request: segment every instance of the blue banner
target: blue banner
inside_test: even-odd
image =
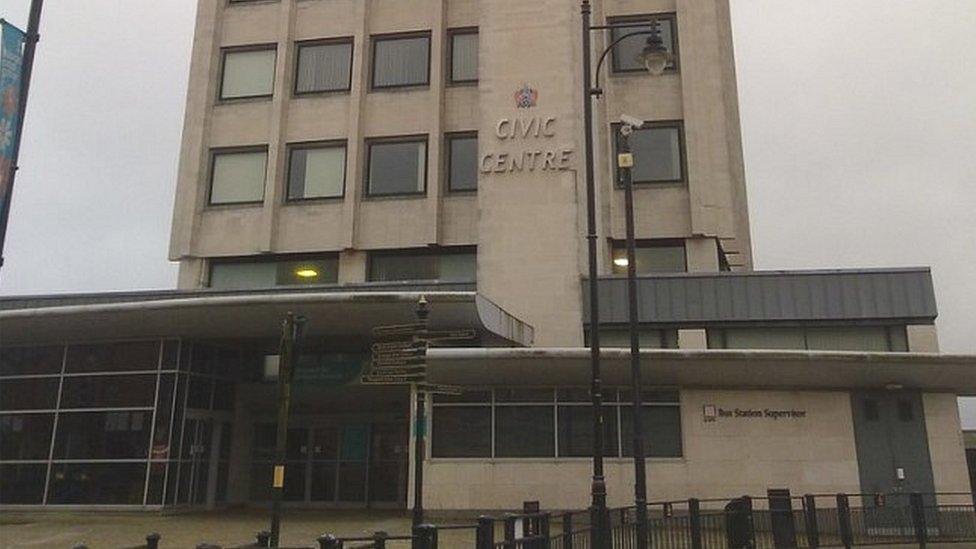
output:
[[[0,19],[0,212],[9,197],[9,181],[15,148],[17,124],[20,115],[19,109],[24,33],[17,28]]]

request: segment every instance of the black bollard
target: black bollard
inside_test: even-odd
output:
[[[270,547],[270,541],[271,535],[269,531],[263,530],[256,533],[256,545],[261,548],[265,548]]]
[[[160,534],[153,532],[146,536],[146,549],[158,549],[159,545],[159,542],[161,538]]]

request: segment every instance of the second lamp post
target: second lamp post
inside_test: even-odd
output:
[[[599,309],[598,304],[596,186],[594,173],[592,100],[599,98],[603,92],[600,86],[600,70],[608,55],[624,40],[639,35],[648,35],[646,43],[636,60],[653,75],[661,75],[671,62],[671,55],[661,39],[657,21],[653,19],[636,23],[623,23],[603,25],[590,25],[591,9],[589,0],[583,0],[581,6],[583,37],[585,176],[587,195],[587,229],[589,264],[589,287],[591,314],[590,333],[594,428],[593,462],[593,495],[591,545],[595,549],[608,547],[611,538],[606,503],[605,483],[603,477],[603,432],[600,369]],[[629,316],[633,409],[633,446],[635,473],[636,548],[646,549],[648,545],[648,532],[646,470],[643,439],[642,384],[637,304],[636,269],[636,252],[631,171],[634,161],[629,145],[630,135],[643,124],[627,117],[619,127],[617,173],[625,192]],[[596,86],[591,85],[591,33],[616,30],[630,31],[615,39],[611,33],[611,41],[599,57],[595,73]]]

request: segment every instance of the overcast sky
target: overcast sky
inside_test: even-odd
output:
[[[756,268],[775,269],[931,265],[940,309],[938,323],[943,351],[976,353],[976,31],[976,0],[732,0],[742,124]],[[174,287],[176,268],[166,258],[196,0],[137,1],[127,0],[47,0],[12,211],[0,289],[3,294]],[[24,27],[29,0],[0,0],[0,16]],[[976,406],[963,405],[967,425],[976,428]]]

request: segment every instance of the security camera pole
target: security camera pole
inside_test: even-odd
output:
[[[600,98],[603,93],[600,83],[601,68],[606,59],[618,44],[629,38],[640,35],[646,36],[646,43],[637,59],[650,74],[657,76],[664,72],[672,60],[671,54],[663,43],[657,20],[652,18],[642,22],[595,25],[591,24],[592,10],[590,0],[582,0],[580,5],[582,26],[582,50],[585,177],[587,212],[588,273],[590,317],[591,396],[593,413],[593,457],[591,491],[591,522],[590,549],[603,549],[612,546],[609,520],[603,458],[602,382],[601,378],[600,349],[599,290],[598,231],[593,133],[593,100]],[[632,370],[637,372],[636,383],[640,383],[639,344],[637,335],[632,194],[628,194],[628,244],[630,292],[630,319]],[[638,522],[636,545],[637,549],[646,549],[648,545],[646,507],[646,478],[642,441],[635,440],[635,502]],[[609,44],[600,54],[594,71],[591,33],[609,34]],[[634,423],[635,439],[640,432],[640,386],[634,386]],[[613,39],[613,30],[623,31],[623,35]]]
[[[0,126],[0,175],[0,269],[3,264],[3,253],[14,183],[17,170],[20,147],[26,112],[26,108],[36,48],[39,37],[39,27],[43,0],[32,0],[30,8],[27,31],[21,35],[20,31],[8,23],[1,20],[3,43],[0,48]],[[11,143],[6,143],[4,138],[12,133]],[[23,44],[23,52],[19,51],[21,40]],[[15,63],[20,57],[20,65]]]
[[[279,355],[278,388],[278,407],[275,460],[273,469],[272,490],[273,501],[272,506],[271,531],[270,542],[272,547],[279,547],[281,502],[284,488],[287,434],[295,356],[305,323],[305,319],[288,312],[283,322]]]
[[[630,147],[629,139],[634,130],[639,128],[644,124],[625,116],[619,128],[618,154],[617,161],[619,180],[625,191],[625,210],[628,298],[629,325],[633,410],[632,424],[633,436],[633,455],[635,471],[635,502],[637,547],[643,549],[647,547],[648,531],[646,469],[644,442],[642,391],[642,379],[638,323],[636,269],[636,253],[632,173],[634,160]]]

